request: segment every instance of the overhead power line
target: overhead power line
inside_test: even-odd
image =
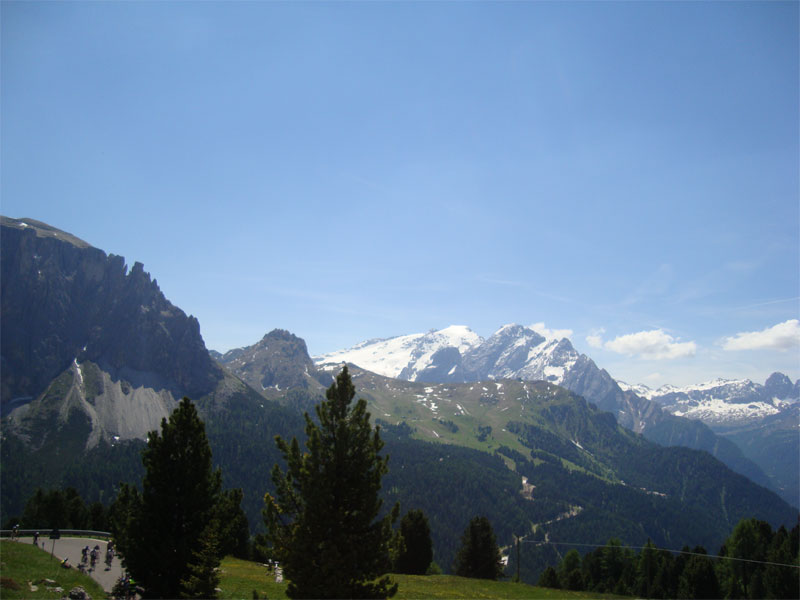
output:
[[[800,570],[800,565],[789,564],[726,556],[709,554],[680,550],[660,548],[653,546],[642,546],[620,545],[612,547],[639,550],[648,549],[662,551],[667,551],[672,553],[699,556],[727,560],[738,561],[793,568]],[[608,544],[594,544],[567,542],[539,541],[520,539],[521,542],[534,544],[538,546],[549,545],[557,545],[598,548],[604,547]]]

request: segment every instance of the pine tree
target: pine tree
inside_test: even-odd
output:
[[[188,566],[189,576],[181,582],[182,589],[181,598],[213,599],[217,597],[217,588],[220,578],[217,568],[220,564],[219,557],[219,542],[216,531],[216,524],[212,524],[204,532],[199,540],[199,548],[192,553],[192,559]]]
[[[433,559],[433,550],[429,522],[422,510],[411,510],[402,517],[400,524],[400,532],[403,542],[403,546],[397,557],[394,569],[396,573],[424,575]]]
[[[218,552],[220,556],[232,555],[238,558],[247,559],[249,552],[249,524],[246,515],[241,507],[243,496],[243,490],[239,488],[224,491],[220,495],[219,501],[215,509],[214,519],[218,527],[217,537],[218,543]]]
[[[147,447],[141,455],[146,470],[140,495],[132,488],[124,488],[125,498],[117,510],[112,512],[116,517],[115,526],[120,529],[117,542],[128,571],[145,588],[146,597],[177,598],[187,591],[182,582],[189,581],[194,574],[189,566],[197,563],[196,553],[200,551],[209,534],[207,527],[212,520],[220,494],[221,472],[212,470],[211,453],[203,423],[199,418],[195,407],[188,398],[184,398],[168,420],[162,419],[161,432],[150,432]]]
[[[473,518],[462,536],[462,545],[457,554],[454,569],[457,575],[465,577],[496,580],[503,574],[500,552],[496,542],[496,538],[490,523],[486,517],[480,516]]]
[[[372,430],[365,400],[360,399],[351,407],[356,392],[346,366],[326,393],[326,399],[316,407],[318,425],[306,414],[307,453],[301,453],[296,437],[289,444],[278,435],[275,441],[288,466],[285,474],[276,463],[271,476],[276,488],[275,496],[266,494],[264,517],[275,558],[279,559],[289,583],[286,594],[293,598],[386,598],[395,594],[397,587],[386,576],[374,581],[389,569],[389,545],[392,537],[391,525],[397,516],[397,508],[379,520],[382,502],[379,496],[382,476],[387,472],[388,457],[378,456],[383,446],[379,426]]]
[[[679,577],[677,589],[677,597],[684,598],[696,598],[701,599],[722,597],[717,577],[712,560],[705,556],[706,551],[702,546],[697,546],[692,550],[692,554],[688,559]]]
[[[561,588],[575,591],[583,589],[584,583],[581,570],[582,562],[581,557],[577,550],[571,549],[566,554],[560,564],[558,570],[558,574]]]
[[[556,570],[552,566],[548,566],[543,572],[538,579],[537,586],[555,589],[560,589],[561,585]]]

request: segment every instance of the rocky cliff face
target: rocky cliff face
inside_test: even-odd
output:
[[[0,354],[2,361],[0,401],[9,426],[34,446],[80,415],[88,428],[88,446],[95,444],[99,438],[140,438],[160,424],[183,395],[198,399],[216,394],[226,377],[222,368],[211,359],[201,338],[198,321],[171,304],[138,262],[129,271],[122,257],[107,254],[66,233],[30,219],[2,219],[1,310]]]
[[[54,378],[67,369],[74,360],[94,362],[113,375],[126,374],[136,379],[146,378],[169,391],[198,397],[211,392],[222,373],[206,352],[197,320],[172,305],[138,262],[129,272],[122,257],[109,255],[65,233],[29,219],[18,220],[2,218],[2,327],[0,346],[2,357],[2,389],[0,395],[3,405],[17,398],[39,396]]]
[[[310,357],[304,340],[284,330],[277,329],[267,333],[257,344],[228,351],[224,354],[216,353],[212,354],[220,364],[225,366],[254,389],[269,398],[279,397],[291,389],[321,393],[324,389],[318,380],[319,375]]]

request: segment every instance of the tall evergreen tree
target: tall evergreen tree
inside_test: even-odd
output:
[[[278,435],[275,441],[288,466],[285,474],[276,463],[271,476],[276,488],[275,496],[266,494],[264,517],[275,556],[282,563],[284,576],[290,581],[286,593],[293,598],[386,598],[395,594],[397,587],[386,576],[374,581],[389,570],[389,545],[392,537],[391,524],[397,518],[398,507],[379,520],[382,503],[380,498],[381,480],[387,469],[388,458],[379,455],[383,445],[379,427],[372,428],[366,402],[362,398],[351,406],[356,390],[345,366],[325,394],[327,399],[315,407],[319,425],[305,414],[308,452],[302,453],[295,437],[289,444]]]
[[[208,570],[208,540],[214,537],[210,528],[216,527],[215,510],[220,496],[221,472],[212,470],[211,453],[204,427],[192,402],[185,397],[168,420],[162,419],[161,432],[150,432],[147,447],[141,455],[146,470],[140,494],[130,487],[123,488],[125,497],[118,508],[112,511],[114,525],[120,529],[117,542],[127,568],[134,578],[144,587],[146,597],[163,598],[177,598],[192,592],[182,582],[196,582],[198,565]]]
[[[50,528],[73,529],[85,529],[89,521],[89,515],[86,505],[76,490],[70,486],[63,490],[57,489],[45,491],[40,488],[29,498],[26,504],[21,523],[24,528]]]
[[[482,516],[472,518],[462,537],[462,545],[456,557],[454,568],[457,575],[466,577],[496,580],[504,573],[500,553],[492,527],[488,519]]]
[[[576,591],[584,589],[584,584],[581,569],[582,561],[579,552],[574,549],[570,549],[564,557],[559,566],[558,572],[561,588]]]
[[[800,557],[798,553],[798,539],[800,532],[800,525],[795,525],[791,532],[787,532],[785,527],[781,526],[774,534],[768,554],[768,561],[773,564],[766,565],[764,571],[764,578],[767,590],[767,597],[774,598],[800,598],[800,577],[798,577],[798,567],[800,567]],[[794,565],[792,568],[782,565]]]
[[[722,597],[717,577],[712,560],[705,556],[706,551],[702,546],[697,546],[692,550],[693,554],[687,560],[679,578],[676,597],[685,598],[695,598],[702,599]]]
[[[400,522],[400,532],[403,542],[403,546],[397,558],[394,570],[398,573],[424,575],[433,559],[433,550],[429,522],[422,510],[411,510],[403,516]]]
[[[192,553],[192,561],[188,564],[189,576],[181,582],[182,589],[181,598],[213,599],[217,597],[216,589],[220,579],[217,569],[220,563],[219,558],[219,547],[216,530],[212,527],[205,530],[199,542],[199,548]]]
[[[767,559],[767,554],[772,537],[772,529],[769,523],[753,518],[741,520],[727,539],[720,554],[735,559],[744,560],[727,560],[722,562],[720,566],[720,583],[726,597],[763,598],[763,582],[762,578],[763,564]]]
[[[250,533],[247,517],[242,508],[243,490],[239,488],[222,491],[219,501],[216,507],[214,516],[218,525],[217,539],[218,555],[223,556],[230,555],[244,559],[248,558]]]

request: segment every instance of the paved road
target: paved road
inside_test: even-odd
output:
[[[88,545],[90,549],[96,545],[100,546],[99,558],[94,569],[87,572],[98,582],[105,591],[110,592],[115,583],[123,574],[122,566],[118,557],[113,558],[110,570],[106,565],[104,561],[106,546],[106,541],[99,539],[63,537],[55,542],[42,535],[39,539],[39,546],[49,553],[54,548],[53,555],[60,560],[68,558],[69,564],[75,567],[81,562],[82,549]],[[32,544],[32,537],[20,537],[20,543]]]

